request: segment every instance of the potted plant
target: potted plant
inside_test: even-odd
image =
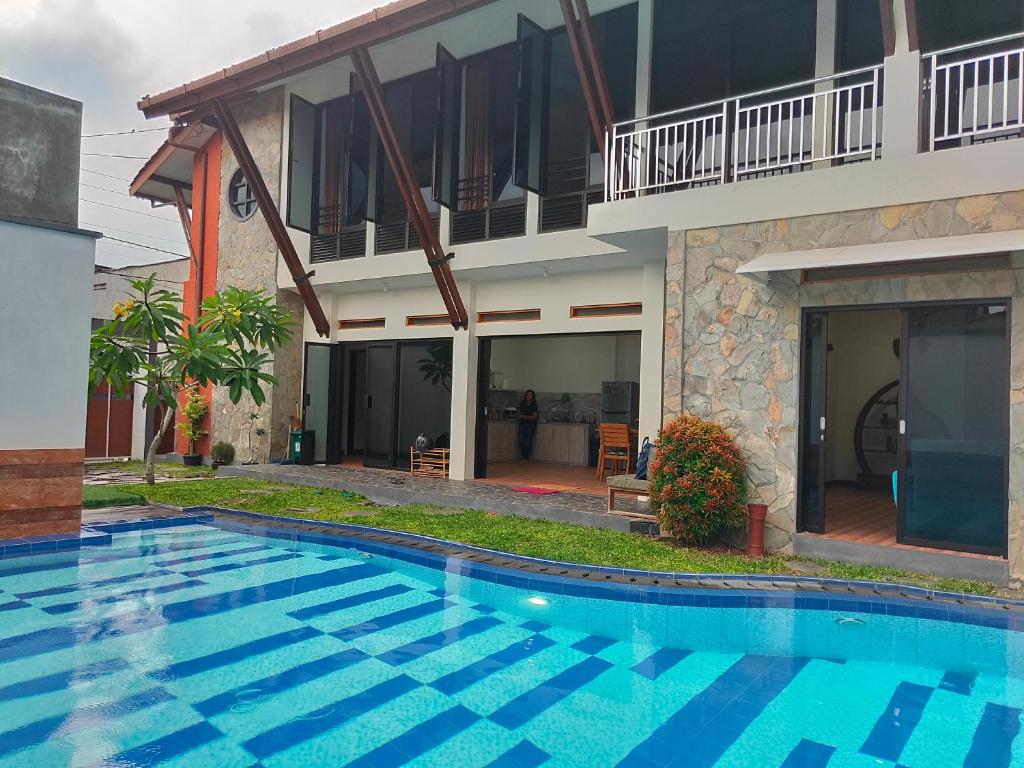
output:
[[[215,444],[211,450],[211,464],[215,469],[226,464],[231,464],[235,458],[235,447],[230,443],[221,441]]]
[[[203,455],[196,453],[196,442],[208,434],[203,428],[203,422],[208,410],[208,403],[205,397],[196,389],[192,389],[182,409],[182,419],[180,423],[181,432],[189,440],[189,453],[182,456],[184,465],[189,466],[201,466]]]

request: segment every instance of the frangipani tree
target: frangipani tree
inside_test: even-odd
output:
[[[230,288],[204,299],[196,322],[188,324],[181,310],[181,295],[156,286],[155,274],[147,278],[131,281],[131,298],[114,306],[115,319],[92,331],[90,354],[90,395],[105,379],[113,391],[123,395],[136,383],[145,387],[145,404],[164,407],[164,415],[158,431],[146,452],[146,482],[154,484],[156,452],[162,438],[173,422],[181,392],[209,384],[225,386],[232,402],[237,404],[246,392],[258,407],[267,400],[262,386],[276,384],[276,378],[262,370],[274,351],[291,337],[291,318],[262,291]]]

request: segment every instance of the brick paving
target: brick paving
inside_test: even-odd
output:
[[[335,466],[268,465],[233,466],[220,467],[217,474],[222,477],[232,476],[357,492],[378,503],[393,504],[421,503],[452,508],[474,509],[539,519],[547,519],[615,530],[657,533],[657,527],[653,517],[644,513],[631,516],[608,514],[606,498],[586,494],[563,492],[547,495],[537,495],[515,492],[511,487],[481,482],[412,476],[407,472]],[[637,506],[638,513],[646,508]]]

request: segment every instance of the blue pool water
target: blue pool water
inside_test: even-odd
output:
[[[928,620],[838,601],[833,611],[762,607],[752,598],[745,607],[674,606],[513,587],[435,567],[354,549],[368,545],[343,539],[346,546],[253,535],[240,528],[192,525],[115,534],[111,545],[0,561],[0,768],[54,766],[290,767],[295,766],[681,766],[773,768],[970,766],[976,768],[1024,765],[1024,737],[1018,736],[1024,700],[1024,633],[960,621]]]

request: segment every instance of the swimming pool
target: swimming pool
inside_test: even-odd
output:
[[[380,766],[723,766],[763,768],[1024,765],[1024,739],[1017,738],[1024,697],[1024,631],[1008,631],[1005,617],[947,606],[934,608],[936,619],[919,618],[912,603],[864,598],[805,598],[784,593],[639,588],[615,583],[599,590],[553,578],[518,574],[382,544],[218,523],[115,533],[109,546],[0,560],[0,768],[11,766]]]

